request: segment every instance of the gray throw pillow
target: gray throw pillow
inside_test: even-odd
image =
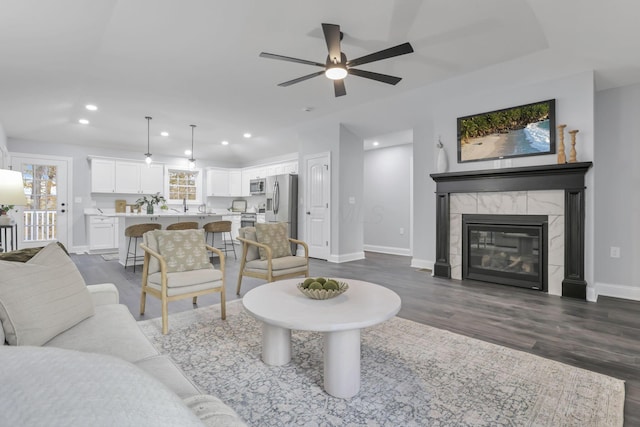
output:
[[[259,222],[256,226],[256,231],[257,241],[270,247],[273,259],[292,255],[290,243],[288,239],[287,223],[263,224]],[[263,260],[267,259],[267,254],[265,249],[259,247],[260,259]]]
[[[72,260],[56,243],[51,243],[25,263],[18,262],[0,261],[0,319],[7,342],[11,345],[42,345],[57,335],[94,314],[94,306],[89,292],[83,279]]]

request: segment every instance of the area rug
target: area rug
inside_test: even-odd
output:
[[[201,389],[218,397],[234,409],[250,426],[581,426],[623,426],[624,384],[621,380],[396,317],[362,332],[361,391],[351,399],[334,398],[323,391],[321,333],[292,331],[293,354],[291,363],[280,367],[267,366],[261,360],[261,324],[245,313],[240,300],[227,303],[227,321],[220,320],[219,306],[207,307],[170,315],[168,335],[162,336],[160,318],[139,322],[141,329],[161,352],[170,356]]]

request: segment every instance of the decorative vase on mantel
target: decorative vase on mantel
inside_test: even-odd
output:
[[[146,206],[146,210],[147,214],[152,215],[154,214],[154,208],[153,204],[149,203]]]
[[[437,172],[439,173],[443,173],[447,172],[448,166],[446,152],[443,145],[441,141],[439,141],[437,145],[438,149],[437,160]]]

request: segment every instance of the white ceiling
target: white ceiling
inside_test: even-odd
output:
[[[195,124],[195,156],[238,165],[297,151],[294,127],[303,122],[500,63],[550,49],[567,55],[565,60],[596,71],[596,88],[602,89],[640,82],[640,25],[640,2],[629,0],[348,0],[281,0],[259,1],[237,0],[0,0],[0,122],[9,138],[115,148],[145,153],[148,127],[144,116],[151,115],[151,153],[180,157],[191,144],[191,124]],[[263,51],[324,63],[327,51],[320,26],[322,22],[339,24],[344,34],[342,50],[351,59],[408,41],[414,46],[415,53],[358,67],[366,70],[404,77],[396,87],[353,76],[346,77],[347,96],[334,98],[332,84],[323,75],[283,89],[276,84],[319,70],[310,66],[257,57]],[[100,109],[91,113],[83,108],[86,103],[95,103]],[[78,118],[90,119],[90,125],[79,125]],[[246,130],[255,135],[250,140],[241,137]],[[161,131],[169,131],[170,137],[158,136]],[[228,139],[229,146],[219,144]]]

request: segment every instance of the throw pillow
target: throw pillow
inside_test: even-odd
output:
[[[292,255],[290,243],[288,239],[287,223],[282,223],[268,224],[258,223],[256,226],[256,233],[257,241],[270,247],[273,259]],[[259,247],[260,259],[263,260],[267,259],[267,254],[265,249]]]
[[[29,260],[45,247],[35,247],[33,248],[26,248],[18,250],[8,252],[0,253],[0,260],[8,261],[25,262]],[[63,244],[59,242],[56,242],[60,248],[68,254]]]
[[[11,345],[42,345],[57,335],[94,314],[94,307],[90,294],[82,277],[70,257],[55,243],[51,243],[25,263],[5,261],[0,261],[0,318],[7,342]]]
[[[245,227],[240,229],[240,237],[256,242],[257,242],[256,230],[255,227]],[[260,258],[260,254],[257,246],[253,245],[249,245],[247,250],[246,261],[252,261]]]
[[[156,231],[155,235],[158,240],[158,246],[160,254],[165,258],[168,272],[177,272],[210,268],[211,264],[206,252],[204,230],[200,229],[191,229],[189,230],[172,230]]]

